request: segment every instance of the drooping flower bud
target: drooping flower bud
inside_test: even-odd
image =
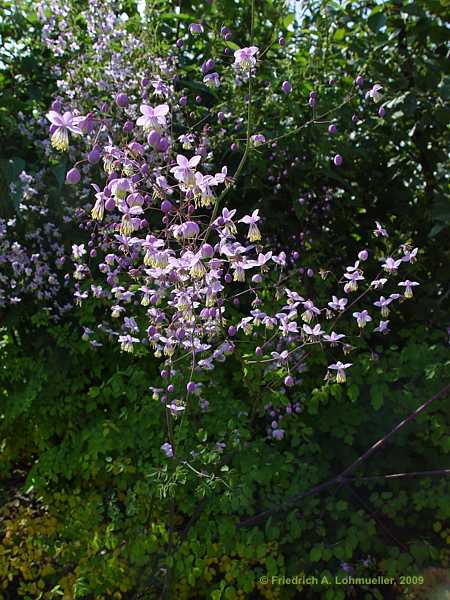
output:
[[[66,179],[66,183],[69,184],[76,184],[80,182],[81,176],[80,171],[75,167],[74,167],[67,172]]]

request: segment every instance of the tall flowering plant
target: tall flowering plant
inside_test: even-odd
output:
[[[371,326],[378,336],[389,331],[388,311],[397,302],[410,297],[416,281],[395,282],[399,268],[415,260],[417,250],[406,244],[397,249],[389,246],[387,230],[378,222],[372,235],[386,241],[379,270],[364,266],[370,255],[363,248],[355,261],[340,274],[321,272],[321,279],[331,283],[330,297],[308,289],[306,294],[298,280],[298,254],[273,249],[263,238],[264,217],[258,208],[240,215],[233,204],[244,168],[252,155],[275,143],[261,131],[256,131],[252,104],[258,83],[257,75],[262,53],[258,46],[241,47],[223,60],[222,72],[214,72],[214,88],[227,79],[237,87],[246,86],[246,134],[244,151],[234,172],[219,160],[209,128],[204,126],[201,137],[187,123],[186,96],[176,93],[176,59],[168,57],[172,69],[160,72],[151,94],[142,91],[140,101],[129,105],[127,94],[117,89],[114,103],[124,111],[110,115],[108,106],[74,117],[76,109],[62,113],[49,111],[53,147],[59,150],[67,149],[69,127],[88,144],[87,158],[77,161],[67,173],[66,184],[78,185],[82,179],[83,165],[100,164],[97,181],[91,181],[95,193],[89,210],[85,212],[84,226],[90,233],[90,242],[72,246],[75,303],[81,304],[91,298],[109,307],[109,319],[103,319],[98,332],[85,328],[84,338],[94,346],[101,344],[101,333],[116,339],[124,353],[151,353],[161,361],[161,385],[151,387],[166,414],[168,439],[160,448],[170,458],[176,455],[176,429],[173,425],[189,411],[205,408],[202,392],[207,386],[210,372],[236,350],[237,342],[250,337],[244,360],[260,366],[263,379],[272,391],[287,390],[300,383],[312,351],[326,355],[325,379],[343,384],[353,363],[344,357],[358,347],[358,342]],[[285,432],[276,419],[267,432],[272,439],[281,440]],[[208,72],[217,68],[216,59],[210,58],[199,67],[208,85]],[[366,99],[379,100],[381,86],[374,86]],[[203,27],[191,26],[190,35],[204,35]],[[317,93],[310,93],[309,106],[316,106]],[[286,81],[281,89],[285,95],[292,90]],[[336,154],[334,164],[339,168],[343,158]],[[219,110],[216,116],[222,124],[225,114]],[[399,293],[399,285],[406,288],[405,294]],[[235,308],[243,306],[244,316]],[[99,283],[98,271],[105,278]],[[312,123],[320,119],[313,113]],[[393,284],[389,294],[383,290]]]

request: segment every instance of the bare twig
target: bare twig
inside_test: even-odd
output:
[[[345,483],[349,480],[348,475],[349,475],[368,460],[370,456],[382,448],[386,443],[389,440],[405,426],[417,418],[423,412],[435,401],[446,396],[450,391],[450,384],[448,384],[399,423],[390,431],[373,445],[348,467],[338,475],[329,479],[326,481],[311,488],[305,492],[287,499],[286,503],[275,508],[264,511],[237,524],[238,528],[253,526],[265,520],[274,514],[284,511],[290,506],[307,497],[315,495],[337,484],[341,485]],[[395,478],[405,474],[381,476],[385,479]],[[439,474],[444,475],[449,475],[449,470],[444,470]],[[414,476],[419,476],[418,471]],[[438,472],[432,472],[435,476]]]

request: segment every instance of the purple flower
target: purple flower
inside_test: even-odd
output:
[[[337,362],[337,363],[329,365],[328,368],[330,370],[335,370],[337,371],[336,380],[337,383],[344,383],[346,380],[346,375],[345,370],[351,366],[352,366],[352,363],[347,363],[345,364],[340,361]]]
[[[257,225],[255,224],[261,219],[258,215],[260,209],[255,209],[250,217],[248,214],[238,221],[249,225],[249,229],[247,237],[252,242],[261,240],[261,235]]]
[[[319,337],[325,333],[321,328],[320,324],[316,324],[312,329],[308,324],[304,324],[302,328],[305,334],[312,337]]]
[[[343,334],[338,334],[333,331],[329,335],[327,334],[323,336],[323,339],[328,342],[330,342],[331,346],[337,346],[337,342],[341,339],[345,337],[345,335]]]
[[[280,441],[284,438],[285,432],[283,429],[278,428],[272,431],[272,437],[277,440]]]
[[[146,104],[142,104],[139,109],[143,115],[137,119],[136,124],[143,127],[145,131],[155,130],[159,133],[161,133],[166,125],[165,115],[169,114],[169,106],[166,104],[159,105],[154,108]]]
[[[363,328],[365,327],[368,322],[372,321],[372,318],[369,314],[367,310],[364,310],[360,312],[354,312],[353,315],[357,320],[358,327]]]
[[[405,253],[401,260],[404,262],[408,262],[412,263],[416,262],[417,258],[418,248],[414,248],[412,251],[407,250],[404,250]]]
[[[400,260],[396,260],[391,257],[387,257],[385,261],[383,265],[382,264],[383,269],[390,273],[396,273],[402,261]]]
[[[69,146],[69,140],[68,131],[78,134],[82,133],[80,128],[74,120],[73,114],[70,111],[66,112],[62,115],[52,109],[46,114],[47,119],[52,123],[51,130],[51,143],[57,150],[66,151]]]
[[[171,444],[167,442],[162,445],[161,445],[160,449],[165,453],[166,457],[171,458],[173,457],[173,449]]]
[[[387,230],[377,221],[375,221],[376,225],[376,228],[373,233],[377,237],[389,237]]]
[[[381,315],[384,317],[388,316],[389,312],[389,308],[388,307],[392,300],[391,298],[386,298],[383,296],[381,296],[378,301],[374,302],[374,306],[381,308]]]
[[[177,180],[183,182],[186,186],[191,186],[195,185],[195,171],[193,170],[199,163],[201,159],[201,156],[197,155],[188,160],[185,156],[180,154],[176,156],[177,165],[169,170],[174,174],[174,176]]]
[[[251,46],[240,49],[234,52],[235,61],[233,67],[237,70],[242,72],[247,73],[256,65],[256,60],[255,56],[258,52],[259,48],[255,46]]]
[[[348,302],[348,298],[344,298],[338,299],[337,297],[333,295],[332,297],[332,301],[328,303],[328,306],[334,310],[338,310],[341,311],[345,310],[345,308]]]
[[[203,77],[203,83],[209,87],[219,87],[220,85],[220,81],[219,74],[216,72],[208,74]]]
[[[284,81],[282,84],[281,88],[282,90],[285,94],[289,94],[292,90],[292,86],[290,82],[288,81]]]
[[[118,107],[124,108],[128,106],[128,95],[122,92],[116,95],[115,100],[116,103]]]
[[[381,289],[387,281],[387,278],[379,278],[381,279],[374,280],[371,282],[371,286],[375,289]]]
[[[380,320],[379,326],[374,329],[374,332],[382,333],[384,334],[388,333],[389,329],[388,330],[389,320],[383,321],[384,320]]]
[[[375,84],[366,94],[366,98],[372,98],[375,103],[376,103],[380,102],[382,98],[382,94],[379,92],[384,88],[379,84]]]
[[[203,62],[201,66],[201,70],[203,75],[205,75],[210,72],[215,68],[215,61],[211,58]]]
[[[412,287],[420,285],[418,284],[420,283],[413,281],[407,280],[400,282],[398,285],[406,288],[404,294],[405,298],[409,298],[408,299],[413,297],[413,294]]]
[[[314,305],[312,301],[308,300],[303,302],[303,305],[305,309],[301,316],[303,321],[307,322],[305,323],[310,323],[312,319],[313,319],[315,315],[320,315],[320,310],[316,307]]]
[[[344,277],[349,280],[345,285],[344,288],[345,293],[347,293],[355,291],[358,289],[358,281],[364,280],[364,277],[357,271],[352,272],[354,273],[346,273],[345,272]]]
[[[328,133],[332,135],[336,134],[337,132],[337,127],[335,123],[333,123],[329,125],[328,129]]]
[[[131,336],[132,335],[127,334],[118,337],[118,340],[121,344],[121,349],[124,351],[131,353],[134,351],[134,344],[138,343],[141,341],[139,339]]]
[[[363,250],[358,253],[358,259],[362,261],[366,261],[368,258],[368,252],[367,250]]]
[[[65,181],[69,184],[76,184],[80,182],[81,176],[80,171],[76,168],[74,167],[67,172]]]
[[[266,140],[264,135],[260,134],[256,134],[251,136],[250,140],[255,147],[259,146],[265,143]]]
[[[77,245],[75,244],[73,245],[72,246],[72,255],[75,260],[79,260],[86,254],[86,250],[84,244]]]
[[[190,221],[186,221],[180,225],[175,227],[174,232],[174,237],[178,239],[182,238],[185,239],[193,238],[199,235],[200,231],[200,227],[196,222]]]
[[[334,156],[333,161],[334,165],[337,166],[341,166],[343,163],[343,159],[341,155],[339,154],[338,154]]]
[[[201,34],[205,31],[204,30],[203,26],[199,23],[193,23],[189,25],[189,30],[191,34]]]

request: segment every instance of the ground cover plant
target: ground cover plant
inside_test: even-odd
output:
[[[449,301],[448,88],[448,37],[445,2],[355,1],[150,1],[53,0],[49,2],[3,2],[0,20],[0,125],[1,129],[0,186],[1,441],[0,594],[4,599],[299,598],[439,598],[448,591],[449,493],[448,481]]]

